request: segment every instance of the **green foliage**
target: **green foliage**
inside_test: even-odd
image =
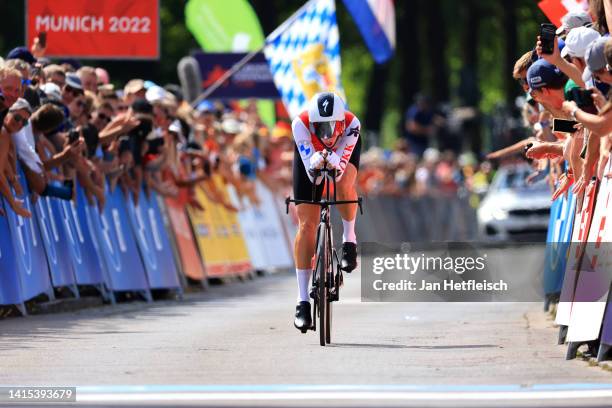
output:
[[[373,64],[371,56],[360,47],[345,47],[341,49],[342,71],[342,81],[350,108],[358,117],[363,117],[365,112],[365,107],[367,103],[367,89]]]
[[[436,21],[428,21],[423,11],[428,0],[400,0],[395,2],[396,8],[409,14],[419,33],[419,39],[397,38],[397,43],[408,44],[418,41],[421,51],[419,55],[406,56],[406,62],[396,55],[390,63],[389,77],[385,86],[385,112],[383,116],[382,137],[385,146],[390,146],[399,132],[404,107],[401,101],[408,103],[400,92],[403,81],[415,81],[423,91],[429,91],[437,84],[427,64],[430,47],[444,47],[448,70],[451,101],[455,105],[459,103],[460,72],[465,66],[463,35],[466,29],[466,20],[474,11],[480,13],[478,37],[478,43],[470,46],[477,47],[477,71],[481,96],[480,109],[486,113],[505,100],[504,84],[512,79],[507,77],[508,67],[503,66],[507,31],[503,24],[503,18],[509,4],[514,4],[516,16],[517,34],[517,58],[525,52],[533,48],[539,25],[546,20],[534,0],[493,1],[489,0],[440,0]],[[114,79],[121,83],[134,76],[151,79],[158,83],[177,82],[176,65],[180,59],[198,47],[194,39],[185,27],[184,0],[161,0],[161,60],[144,62],[136,61],[92,61],[87,63],[100,65],[109,69]],[[355,24],[341,0],[336,0],[337,14],[340,33],[343,70],[342,80],[351,109],[361,117],[365,114],[368,102],[367,90],[373,65],[372,59]],[[0,28],[0,55],[5,55],[11,48],[24,44],[24,0],[0,1],[0,14],[2,21]],[[264,16],[269,25],[276,26],[289,16],[303,4],[305,0],[248,0],[255,5],[263,21],[262,13],[273,13],[274,17]],[[421,78],[401,78],[400,64],[411,63],[410,59],[418,58],[421,62]],[[431,44],[427,39],[427,24],[444,26],[447,38],[443,44]]]

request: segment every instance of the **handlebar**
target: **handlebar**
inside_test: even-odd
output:
[[[359,210],[361,215],[363,215],[362,202],[362,197],[360,197],[356,200],[329,200],[323,199],[320,201],[291,199],[290,197],[286,197],[285,201],[286,207],[286,213],[289,214],[289,207],[290,203],[299,204],[309,204],[318,205],[323,207],[325,206],[329,206],[347,204],[358,204]]]

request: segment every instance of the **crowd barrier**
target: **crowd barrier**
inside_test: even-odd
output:
[[[554,322],[559,326],[559,344],[567,343],[567,359],[575,358],[579,346],[587,344],[591,353],[596,353],[598,361],[605,359],[612,344],[612,308],[609,292],[611,282],[609,271],[612,264],[612,252],[609,245],[612,241],[612,227],[606,222],[612,191],[612,179],[603,176],[602,180],[592,180],[583,194],[576,197],[572,195],[558,198],[552,208],[549,229],[544,285],[544,290],[547,297],[546,307],[550,300],[558,297],[559,301]],[[603,174],[608,174],[612,169],[612,162],[609,159]]]
[[[363,197],[363,214],[358,216],[356,224],[356,234],[361,242],[418,242],[441,241],[462,241],[477,240],[478,234],[476,212],[470,205],[468,197],[446,196],[432,197],[428,196],[416,198],[411,197],[381,196]],[[335,211],[332,219],[334,224],[335,242],[341,242],[342,226],[340,217]]]
[[[52,301],[56,289],[65,288],[77,298],[82,287],[95,287],[107,301],[114,303],[118,292],[140,293],[147,301],[153,301],[152,289],[176,290],[180,296],[187,278],[198,282],[213,277],[243,276],[258,270],[271,272],[291,268],[293,264],[288,217],[281,217],[280,201],[262,184],[257,182],[257,192],[261,201],[258,206],[239,202],[235,191],[216,176],[213,181],[218,191],[227,199],[232,198],[241,209],[237,214],[212,200],[203,187],[195,192],[206,210],[197,212],[188,206],[184,195],[163,200],[154,193],[148,195],[141,191],[138,205],[118,188],[112,191],[106,186],[107,202],[103,212],[88,204],[83,190],[77,185],[76,202],[42,197],[32,204],[28,190],[20,197],[33,215],[30,219],[17,216],[1,198],[0,209],[5,210],[7,216],[0,216],[0,305],[16,305],[23,315],[28,314],[24,303],[43,294]],[[28,186],[20,169],[18,175],[21,186]]]

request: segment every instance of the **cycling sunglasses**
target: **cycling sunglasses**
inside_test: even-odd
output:
[[[333,137],[336,121],[332,121],[330,122],[317,122],[313,123],[313,125],[315,132],[314,132],[317,137],[323,140],[331,139]]]

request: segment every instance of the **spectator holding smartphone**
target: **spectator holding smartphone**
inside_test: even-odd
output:
[[[565,101],[562,106],[565,113],[575,120],[581,123],[584,127],[601,136],[606,136],[612,133],[612,102],[608,101],[598,114],[589,113],[580,108],[575,101]],[[604,44],[604,55],[606,60],[606,64],[605,68],[606,74],[599,78],[612,79],[612,51],[612,42],[608,41]],[[599,72],[602,70],[595,70],[594,72]]]

